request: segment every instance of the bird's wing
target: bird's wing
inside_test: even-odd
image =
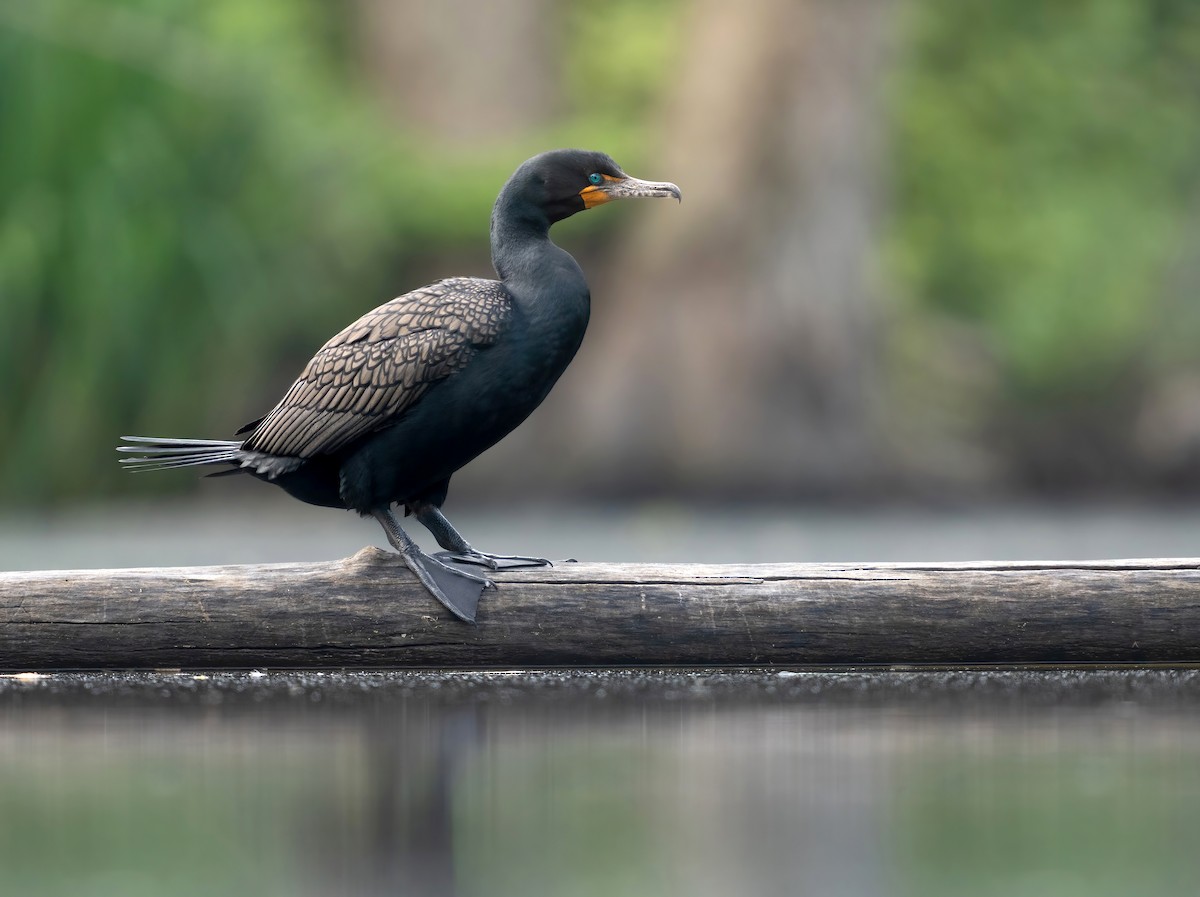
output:
[[[435,383],[464,368],[479,351],[493,343],[505,327],[512,312],[511,298],[500,282],[466,278],[445,281],[408,293],[374,309],[328,341],[315,355],[281,401],[262,419],[242,445],[244,451],[296,458],[309,458],[338,451],[358,438],[388,425],[413,405]]]

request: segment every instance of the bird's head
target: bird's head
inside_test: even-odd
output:
[[[543,153],[528,160],[519,167],[506,186],[504,192],[513,191],[525,201],[539,208],[551,224],[577,213],[617,199],[641,197],[671,197],[681,200],[680,189],[674,183],[645,181],[627,175],[609,155],[601,152],[572,149],[561,149]]]

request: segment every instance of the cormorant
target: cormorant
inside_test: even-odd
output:
[[[549,564],[544,558],[490,555],[473,549],[441,513],[452,474],[514,429],[541,403],[579,349],[588,322],[591,296],[581,269],[572,256],[549,240],[550,226],[578,212],[624,197],[681,197],[678,186],[630,178],[606,153],[566,149],[543,153],[523,163],[502,188],[491,215],[491,259],[499,280],[455,277],[409,292],[372,310],[328,341],[315,355],[279,403],[268,414],[236,431],[241,441],[205,440],[125,436],[119,450],[138,454],[121,462],[138,471],[224,463],[234,467],[211,475],[245,473],[277,485],[301,501],[375,516],[406,564],[430,592],[458,618],[473,623],[480,594],[494,583],[454,566],[463,562],[489,568]],[[429,556],[403,531],[391,509],[398,504],[427,528],[445,551]]]

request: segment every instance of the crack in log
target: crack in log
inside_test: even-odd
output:
[[[211,654],[215,652],[230,653],[284,654],[302,652],[307,654],[325,651],[336,653],[391,653],[408,653],[412,649],[430,650],[454,648],[460,648],[462,644],[455,642],[414,642],[410,644],[340,644],[326,643],[311,645],[297,643],[282,645],[222,645],[217,649],[210,645],[182,644],[151,646],[140,650],[126,649],[125,654],[139,654],[151,657],[166,650]],[[92,652],[80,651],[85,656]]]
[[[626,586],[643,587],[648,585],[655,586],[720,586],[734,584],[756,585],[775,578],[771,577],[699,577],[692,579],[658,579],[631,580],[610,578],[542,579],[528,578],[524,576],[518,579],[508,579],[504,573],[498,574],[493,572],[488,575],[497,578],[497,585],[544,585],[565,587],[570,586]]]
[[[689,579],[663,579],[621,580],[604,578],[563,580],[522,578],[510,580],[500,579],[497,585],[533,585],[566,586],[574,585],[600,587],[643,587],[650,586],[677,587],[681,586],[714,587],[733,585],[761,585],[766,583],[785,582],[831,581],[840,582],[904,582],[915,581],[913,576],[890,576],[884,577],[821,575],[765,575],[761,577],[730,577],[726,578],[712,577]]]
[[[1014,572],[1021,573],[1054,572],[1059,573],[1082,572],[1135,572],[1156,573],[1168,571],[1200,571],[1200,562],[1190,562],[1174,564],[1105,562],[1085,563],[1025,562],[964,564],[940,565],[865,565],[846,568],[858,570],[869,569],[882,569],[892,571],[908,571],[916,573],[937,572],[949,572],[979,575]]]
[[[0,631],[6,626],[23,627],[34,626],[106,627],[111,626],[134,626],[175,625],[192,626],[202,623],[211,623],[211,621],[198,618],[190,619],[130,620],[31,620],[28,619],[0,621]],[[238,625],[238,621],[227,621],[226,625]]]

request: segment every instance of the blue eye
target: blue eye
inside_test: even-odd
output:
[[[588,178],[589,182],[594,185],[599,185],[603,182],[604,178],[602,174],[598,173],[591,173]]]

